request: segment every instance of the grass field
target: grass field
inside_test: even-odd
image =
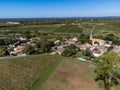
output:
[[[1,30],[11,30],[17,32],[26,31],[27,30],[32,31],[37,30],[43,32],[51,32],[57,29],[59,26],[55,25],[24,25],[26,26],[21,25],[23,26],[19,26],[11,27],[1,28]]]
[[[54,32],[58,32],[67,33],[81,33],[83,29],[76,25],[65,25],[67,26],[62,26],[56,29]]]
[[[69,60],[63,61],[52,74],[44,84],[38,89],[35,90],[97,90],[101,89],[99,88],[97,83],[94,80],[94,72],[93,72],[95,67],[93,63],[89,62],[83,62],[73,59],[69,58]]]
[[[14,58],[5,60],[0,60],[0,90],[30,90],[31,87],[32,89],[32,87],[39,79],[43,81],[41,81],[39,82],[44,82],[45,79],[41,79],[39,78],[43,78],[43,75],[45,75],[44,78],[50,75],[48,74],[51,73],[53,69],[54,71],[55,65],[57,65],[63,58],[61,56],[55,55],[51,55],[45,54],[43,55],[31,56],[18,58]]]
[[[84,23],[82,26],[84,29],[85,30],[88,32],[91,30],[93,30],[94,36],[95,35],[105,35],[109,33],[113,33],[120,37],[120,20],[101,20],[96,23],[95,22],[93,23]],[[92,24],[93,25],[96,27],[93,29],[91,28]]]

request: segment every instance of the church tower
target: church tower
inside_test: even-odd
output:
[[[93,38],[93,36],[92,29],[90,35],[90,40],[94,39]]]

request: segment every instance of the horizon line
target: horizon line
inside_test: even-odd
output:
[[[0,17],[0,19],[20,19],[29,18],[27,19],[31,18],[35,19],[34,18],[38,19],[36,18],[103,18],[107,17],[105,18],[114,17],[120,17],[120,15],[118,16],[72,16],[68,17],[70,16],[66,17],[68,16],[63,17],[65,16],[61,17],[63,16],[59,17],[55,17],[57,16],[51,17],[48,16],[48,17]]]

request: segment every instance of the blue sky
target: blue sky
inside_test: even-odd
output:
[[[91,16],[89,17],[96,16],[120,16],[120,0],[0,0],[0,18],[14,18],[35,17],[84,17]]]

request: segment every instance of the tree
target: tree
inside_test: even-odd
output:
[[[44,53],[46,52],[46,43],[42,43],[41,48],[41,52]]]
[[[34,30],[32,34],[31,32],[31,36],[34,37],[38,37],[40,34],[38,30],[35,30],[35,32]]]
[[[112,43],[116,45],[120,45],[120,41],[118,37],[113,34],[108,34],[105,38],[105,39],[107,42],[112,41]]]
[[[46,52],[51,52],[51,48],[54,46],[54,42],[48,40],[42,39],[44,40],[41,40],[36,43],[36,47],[41,49],[41,52],[45,53]]]
[[[66,25],[71,25],[72,23],[72,19],[71,21],[70,19],[66,21]]]
[[[0,57],[5,56],[9,55],[8,54],[7,48],[1,48],[0,51]]]
[[[24,37],[29,38],[33,37],[31,35],[31,33],[28,29],[27,31],[23,31],[23,33],[22,33]]]
[[[0,45],[7,45],[12,44],[16,42],[16,39],[12,37],[10,37],[6,38],[0,39]]]
[[[105,38],[105,40],[109,41],[113,41],[117,39],[117,37],[113,34],[108,34]]]
[[[77,53],[80,49],[74,45],[72,44],[69,46],[67,46],[62,54],[62,56],[69,57]]]
[[[96,59],[97,63],[96,61],[96,67],[97,67],[95,71],[96,75],[95,81],[102,81],[104,85],[105,90],[111,90],[111,87],[117,85],[119,85],[120,81],[120,71],[117,65],[119,62],[120,64],[119,59],[120,61],[120,56],[119,56],[114,53],[106,53],[106,54]]]
[[[92,56],[92,53],[88,47],[84,52],[84,55],[90,57]]]
[[[100,43],[96,41],[93,43],[96,44],[100,45]]]
[[[4,45],[8,45],[16,42],[16,39],[14,38],[8,37],[10,38],[5,38],[4,41],[3,45],[4,43]]]
[[[43,40],[40,40],[36,43],[36,47],[39,48],[41,47],[42,41]]]
[[[88,43],[92,44],[92,42],[89,37],[90,36],[83,33],[81,33],[79,38],[78,39],[81,43],[82,44]]]
[[[23,52],[29,55],[34,53],[34,49],[31,45],[27,44],[26,44],[24,49]]]

